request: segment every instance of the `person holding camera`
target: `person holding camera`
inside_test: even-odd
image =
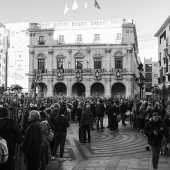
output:
[[[151,121],[147,122],[144,129],[144,133],[148,138],[148,143],[150,146],[152,154],[152,161],[153,169],[156,170],[157,170],[158,166],[159,157],[161,148],[161,141],[163,138],[164,135],[168,142],[170,142],[170,140],[167,126],[166,125],[161,119],[158,112],[154,112],[152,115]]]

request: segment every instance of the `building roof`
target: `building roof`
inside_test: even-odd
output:
[[[161,34],[164,29],[165,31],[165,29],[170,22],[170,15],[159,29],[154,36],[157,37]]]

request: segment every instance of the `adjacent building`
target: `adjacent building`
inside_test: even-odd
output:
[[[7,68],[8,56],[9,40],[9,32],[5,26],[6,25],[4,25],[0,23],[0,86],[8,87],[7,86]]]
[[[159,87],[161,88],[163,85],[164,83],[167,87],[169,85],[170,79],[170,48],[169,44],[170,30],[170,15],[163,24],[156,33],[155,36],[156,37],[158,37],[158,54],[159,70],[158,79]]]
[[[152,61],[152,58],[148,59],[145,59],[144,57],[144,73],[145,81],[144,92],[144,96],[147,98],[151,97],[153,95],[152,92],[152,87],[155,87],[155,89],[158,85],[158,79],[159,69],[158,62]]]
[[[8,52],[8,59],[9,57],[8,64],[8,77],[7,86],[9,87],[12,85],[17,84],[23,87],[23,92],[28,93],[28,77],[27,75],[29,71],[29,47],[28,49],[29,41],[29,31],[28,33],[29,25],[31,25],[27,22],[22,22],[24,23],[15,23],[5,24],[6,28],[9,30],[10,34],[10,46]]]
[[[98,96],[113,97],[117,96],[132,97],[137,94],[138,88],[134,80],[138,73],[137,67],[138,63],[137,57],[138,53],[138,45],[136,29],[132,19],[120,19],[114,20],[76,21],[48,23],[31,23],[29,29],[28,29],[30,37],[29,54],[29,72],[28,76],[29,80],[29,89],[36,80],[37,88],[36,92],[38,97],[45,96],[61,95],[74,96]]]

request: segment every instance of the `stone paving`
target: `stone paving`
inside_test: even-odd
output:
[[[128,126],[122,127],[120,122],[118,131],[109,131],[109,129],[105,128],[104,132],[96,131],[91,131],[91,143],[80,143],[78,139],[78,123],[72,123],[68,130],[67,139],[66,143],[64,156],[67,160],[64,162],[58,162],[59,157],[49,163],[51,164],[47,168],[47,170],[152,170],[151,156],[151,152],[144,149],[147,145],[147,138],[141,133],[128,124]],[[160,155],[159,166],[159,170],[170,170],[170,154],[164,156]],[[104,126],[107,127],[107,117],[104,120]],[[59,148],[57,153],[59,156]]]

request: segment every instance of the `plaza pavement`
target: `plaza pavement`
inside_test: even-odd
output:
[[[138,131],[134,128],[127,122],[128,126],[121,126],[121,123],[119,123],[119,131],[109,131],[109,129],[105,128],[104,132],[96,131],[91,131],[91,143],[80,143],[78,137],[78,123],[74,123],[72,122],[68,130],[64,156],[67,160],[63,162],[58,162],[59,156],[55,160],[51,160],[47,170],[152,170],[151,153],[150,151],[146,151],[145,148],[147,145],[147,139],[142,133]],[[170,170],[170,154],[166,155],[166,156],[162,155],[160,156],[159,165],[159,170]],[[104,128],[107,127],[107,116],[104,119]],[[59,148],[56,154],[59,155]]]

